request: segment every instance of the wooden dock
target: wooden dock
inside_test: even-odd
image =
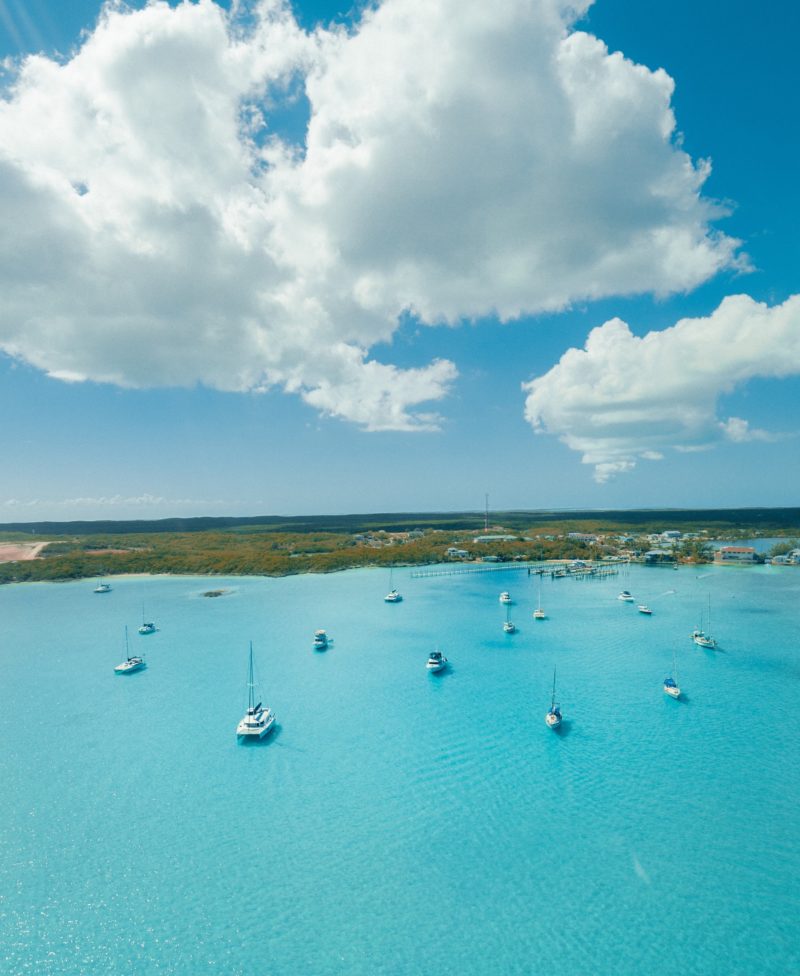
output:
[[[565,578],[582,580],[608,577],[618,575],[621,565],[626,567],[627,563],[601,564],[590,564],[583,566],[572,566],[568,560],[560,562],[535,562],[475,563],[467,565],[438,565],[433,567],[411,571],[410,579],[417,579],[483,573],[506,572],[520,572],[527,571],[528,575],[548,576],[552,579]]]

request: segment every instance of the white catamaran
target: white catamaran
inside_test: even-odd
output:
[[[680,697],[681,691],[677,681],[678,677],[675,651],[673,653],[673,665],[672,674],[664,679],[663,686],[664,693],[676,700]]]
[[[397,589],[393,587],[392,583],[393,575],[393,569],[390,568],[390,592],[384,597],[384,601],[388,603],[397,603],[401,602],[403,598]]]
[[[562,715],[560,709],[560,705],[556,703],[555,697],[556,679],[556,669],[554,666],[554,673],[551,705],[546,715],[545,720],[549,728],[556,729],[561,725],[562,719]]]
[[[248,705],[246,713],[237,726],[237,737],[244,739],[261,739],[269,733],[275,724],[275,716],[269,707],[264,707],[261,702],[255,703],[255,689],[252,641],[250,643],[248,681]]]
[[[536,620],[542,620],[546,619],[546,614],[541,605],[541,585],[539,585],[538,590],[538,601],[537,608],[533,612],[533,618]]]
[[[691,636],[695,644],[706,649],[713,649],[717,647],[717,641],[710,633],[706,633],[703,629],[703,616],[701,610],[701,615],[700,626],[694,630]],[[709,594],[708,607],[708,627],[710,631],[711,603]]]

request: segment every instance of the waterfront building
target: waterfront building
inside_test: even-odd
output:
[[[745,563],[753,563],[757,561],[757,555],[756,551],[753,547],[745,546],[724,546],[715,552],[714,557],[714,562],[718,564]]]

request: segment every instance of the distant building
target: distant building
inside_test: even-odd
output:
[[[726,546],[717,550],[714,555],[714,562],[719,564],[742,563],[752,563],[758,560],[756,551],[753,547],[735,546]]]
[[[596,535],[578,532],[571,532],[566,535],[568,539],[590,543],[598,541]]]
[[[648,564],[654,564],[666,562],[674,563],[674,555],[671,551],[662,549],[651,549],[644,553],[644,561]]]
[[[513,535],[484,535],[475,537],[474,542],[478,543],[501,542],[509,542],[518,541],[517,537]]]
[[[455,547],[449,547],[446,551],[446,556],[449,558],[467,559],[470,557],[470,553],[466,550]]]

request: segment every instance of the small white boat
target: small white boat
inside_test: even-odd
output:
[[[102,582],[95,587],[93,592],[97,594],[101,594],[111,592],[112,588],[110,584]]]
[[[247,710],[237,727],[237,737],[245,739],[261,739],[271,731],[275,722],[275,716],[269,707],[264,707],[261,702],[255,704],[255,689],[252,641],[250,644],[248,682],[248,705]]]
[[[401,602],[403,598],[397,589],[392,587],[392,570],[390,570],[390,592],[384,597],[384,601],[388,603],[397,603]]]
[[[155,623],[151,621],[146,621],[143,608],[142,617],[143,621],[142,625],[138,629],[138,633],[141,635],[146,635],[155,633],[157,629]]]
[[[542,620],[546,619],[546,615],[545,611],[541,608],[541,587],[539,587],[538,598],[538,603],[537,607],[533,612],[533,618],[536,620]]]
[[[717,647],[717,643],[714,637],[706,633],[703,629],[703,615],[701,610],[701,615],[700,626],[692,632],[691,637],[695,644],[700,647],[706,649],[713,649]],[[710,598],[709,596],[708,617],[708,624],[710,629]]]
[[[430,653],[426,663],[426,669],[431,672],[441,672],[447,667],[448,661],[446,657],[438,649]]]
[[[624,589],[618,596],[618,600],[625,602],[634,602],[634,598],[630,592]]]
[[[558,728],[562,721],[562,715],[560,709],[560,705],[556,703],[555,698],[556,674],[556,670],[554,666],[554,675],[551,705],[545,717],[546,724],[549,728],[554,729]]]
[[[333,641],[328,636],[324,629],[315,630],[313,645],[315,650],[326,650]]]
[[[645,615],[652,615],[653,611],[646,605],[642,604],[637,606],[637,611]]]
[[[515,633],[517,628],[513,622],[511,622],[509,618],[510,608],[509,604],[506,604],[506,619],[503,624],[503,629],[504,633],[511,634]]]
[[[664,679],[663,686],[664,693],[673,698],[674,699],[679,699],[681,692],[677,682],[677,673],[676,656],[673,652],[673,665],[672,674]]]
[[[147,667],[143,657],[139,655],[130,655],[128,641],[128,630],[126,625],[125,634],[126,660],[113,668],[116,674],[127,674],[142,670]]]
[[[509,591],[502,591],[499,597],[499,602],[503,604],[511,604],[512,600]]]

